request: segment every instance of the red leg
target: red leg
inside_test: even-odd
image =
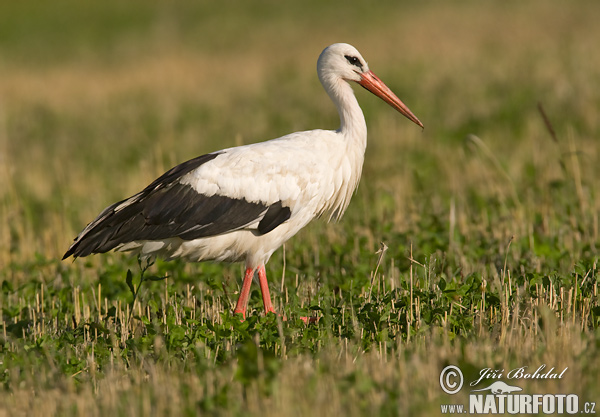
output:
[[[255,271],[255,269],[247,268],[245,272],[243,283],[234,313],[241,313],[245,319],[250,290]],[[277,314],[272,304],[266,275],[265,266],[262,265],[257,268],[258,271],[259,283],[262,295],[265,314],[270,312],[276,314]],[[310,324],[318,322],[319,318],[317,317],[300,317],[306,324]],[[284,316],[282,320],[286,320]]]
[[[265,266],[261,265],[258,269],[259,282],[261,290],[265,312],[265,314],[272,313],[277,314],[272,304],[266,275]],[[318,322],[319,318],[317,317],[299,317],[307,324],[312,324]],[[282,318],[285,322],[286,319],[283,315]]]
[[[262,265],[258,267],[259,283],[262,295],[265,312],[265,314],[271,312],[276,314],[271,301],[266,274],[265,267],[266,266]]]
[[[234,313],[242,313],[244,318],[245,319],[250,290],[255,270],[251,268],[247,268],[245,272],[242,288],[240,292]]]

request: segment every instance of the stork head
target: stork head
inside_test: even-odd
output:
[[[369,71],[368,64],[355,47],[348,44],[342,43],[336,43],[325,48],[319,57],[317,64],[317,69],[320,79],[324,79],[333,77],[351,81],[360,82],[363,74]]]
[[[337,89],[340,82],[345,81],[352,81],[356,82],[369,91],[379,97],[410,120],[421,127],[424,127],[420,121],[408,108],[370,69],[366,61],[356,48],[348,44],[342,43],[336,43],[325,48],[319,57],[317,64],[317,69],[319,78],[324,87],[330,94]]]

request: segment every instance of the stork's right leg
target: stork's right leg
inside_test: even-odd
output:
[[[264,264],[258,267],[258,271],[259,283],[262,295],[264,308],[265,310],[265,314],[268,314],[269,312],[277,314],[272,304],[266,274],[265,268]]]
[[[245,319],[248,302],[250,291],[251,286],[255,271],[255,269],[251,268],[246,268],[245,274],[241,291],[235,308],[234,313],[241,313]]]

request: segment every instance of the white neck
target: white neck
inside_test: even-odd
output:
[[[345,138],[346,148],[339,156],[344,159],[350,164],[351,170],[344,176],[340,170],[341,179],[340,185],[333,198],[323,207],[330,212],[330,218],[338,219],[343,215],[360,180],[367,141],[367,129],[365,120],[352,89],[348,82],[339,77],[331,76],[320,78],[325,89],[337,108],[340,118],[340,128],[336,131]]]
[[[349,141],[351,145],[356,146],[364,152],[367,142],[367,128],[363,113],[357,101],[351,86],[347,81],[337,77],[331,77],[320,80],[324,87],[333,102],[337,108],[340,119],[340,128],[337,130]]]

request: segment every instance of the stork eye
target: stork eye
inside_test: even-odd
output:
[[[353,56],[345,55],[345,57],[350,64],[358,67],[362,69],[362,65],[360,61],[357,57]]]

